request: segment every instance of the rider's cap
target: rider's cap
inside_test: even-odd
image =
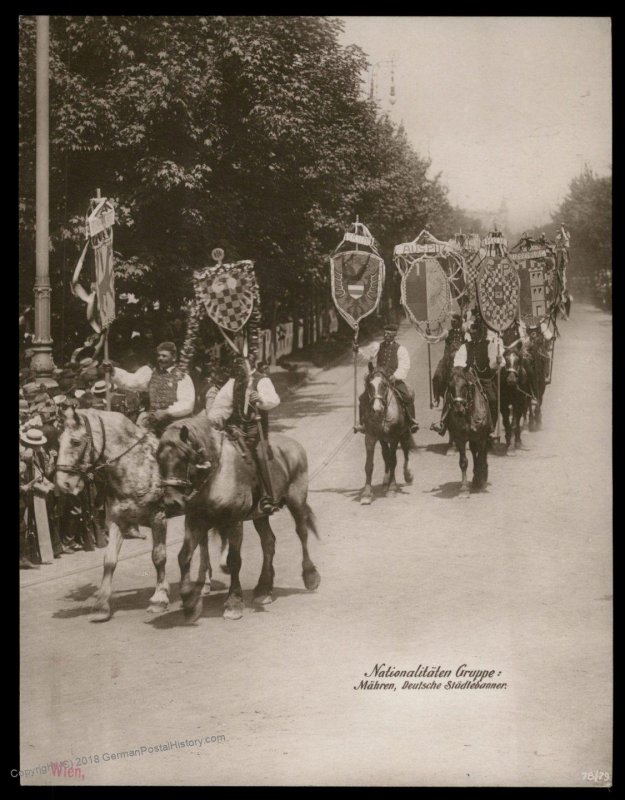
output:
[[[398,325],[395,323],[391,322],[387,322],[384,326],[384,330],[387,331],[397,332],[398,330]]]
[[[53,398],[54,403],[58,406],[59,405],[65,405],[67,401],[67,397],[63,394],[58,394],[60,395],[55,395]]]
[[[100,396],[105,395],[107,387],[106,381],[100,380],[95,383],[92,387],[91,391],[93,395]]]
[[[28,447],[45,445],[47,441],[41,430],[35,428],[31,428],[20,434],[20,441]]]
[[[165,351],[170,353],[174,356],[178,355],[177,354],[177,350],[176,346],[173,342],[168,341],[160,343],[156,349],[157,353],[161,351]]]

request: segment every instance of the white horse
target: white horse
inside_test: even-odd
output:
[[[105,552],[102,584],[96,596],[93,621],[108,621],[112,615],[110,603],[113,575],[124,538],[138,535],[138,525],[151,527],[153,540],[152,558],[157,574],[156,588],[149,601],[148,611],[154,614],[168,609],[170,588],[166,578],[166,518],[162,505],[162,490],[156,454],[158,442],[154,435],[137,426],[120,413],[90,409],[77,412],[70,408],[65,415],[64,429],[59,440],[59,452],[56,470],[56,484],[60,491],[73,495],[79,494],[83,490],[87,474],[99,472],[105,479],[109,541]]]

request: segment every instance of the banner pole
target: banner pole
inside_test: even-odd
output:
[[[111,392],[110,375],[108,370],[105,375],[106,387],[106,405],[107,411],[111,411]],[[109,345],[108,341],[109,327],[106,327],[104,334],[104,359],[108,364],[109,358]]]
[[[429,379],[428,383],[429,387],[429,399],[430,409],[434,409],[433,397],[432,384],[431,361],[431,346],[429,341],[427,345],[428,353],[428,375]]]
[[[500,381],[501,375],[500,352],[500,339],[498,335],[497,344],[497,415],[495,436],[498,443],[501,435],[500,424],[501,415],[500,406]]]
[[[357,409],[357,372],[358,350],[358,344],[359,326],[356,325],[353,342],[354,360],[354,428],[358,424]]]

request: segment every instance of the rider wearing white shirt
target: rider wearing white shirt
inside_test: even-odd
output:
[[[133,391],[147,391],[149,395],[149,411],[137,418],[137,424],[153,429],[159,434],[172,420],[192,416],[195,402],[195,389],[191,377],[179,370],[175,364],[177,352],[175,344],[171,342],[164,342],[157,347],[157,370],[146,365],[133,374],[105,362],[105,367],[111,372],[112,383],[121,388]]]
[[[274,458],[268,442],[268,412],[280,405],[280,399],[270,378],[265,375],[262,370],[256,368],[256,359],[253,353],[248,356],[250,370],[246,366],[245,358],[238,357],[234,364],[234,374],[218,392],[207,414],[209,421],[218,428],[224,428],[227,424],[230,432],[252,455],[256,466],[261,490],[258,507],[262,513],[271,514],[281,507],[273,486],[269,462]],[[262,444],[259,428],[259,422],[262,429],[264,442]]]
[[[410,359],[408,351],[404,346],[395,341],[398,329],[397,324],[389,323],[384,326],[384,338],[382,342],[375,342],[361,350],[362,355],[378,368],[384,371],[390,380],[397,396],[407,415],[411,433],[417,432],[419,426],[415,419],[414,393],[405,382],[410,369]],[[366,391],[359,398],[359,425],[354,428],[355,432],[365,432],[364,422]]]

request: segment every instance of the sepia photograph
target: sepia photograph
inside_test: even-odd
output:
[[[604,16],[381,16],[21,15],[14,18],[18,37],[19,457],[19,761],[6,765],[15,786],[613,787],[612,190],[612,18]]]

